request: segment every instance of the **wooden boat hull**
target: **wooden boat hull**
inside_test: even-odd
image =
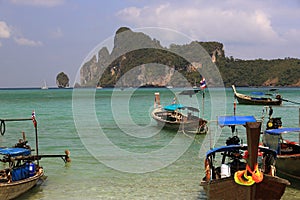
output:
[[[276,150],[278,154],[276,161],[276,168],[279,173],[289,178],[300,180],[300,148],[299,143],[295,141],[291,141],[284,139],[286,134],[291,136],[298,132],[300,135],[300,127],[287,127],[281,128],[281,122],[280,118],[271,118],[267,123],[267,128],[270,124],[271,129],[265,130],[263,137],[263,143],[271,149]]]
[[[0,183],[0,199],[2,200],[6,200],[13,199],[21,195],[29,190],[33,187],[43,178],[44,174],[43,170],[40,170],[37,174],[31,177],[19,181],[15,181],[10,183]]]
[[[300,154],[294,154],[292,155],[278,155],[276,162],[276,168],[278,172],[286,176],[291,177],[291,178],[300,180],[300,167],[299,169],[300,163]]]
[[[269,99],[269,100],[254,99],[250,97],[246,98],[244,98],[240,95],[235,95],[236,98],[239,104],[254,105],[281,105],[282,103],[282,101],[280,100],[273,100]]]
[[[252,105],[280,105],[282,104],[282,100],[280,99],[262,98],[263,97],[257,98],[253,97],[239,93],[236,90],[235,86],[233,84],[232,86],[232,90],[233,88],[234,95],[237,100],[239,104]]]
[[[201,126],[203,121],[205,124],[204,120],[195,116],[192,116],[189,118],[183,115],[182,114],[181,119],[175,119],[174,117],[174,121],[172,120],[168,120],[168,117],[169,113],[164,111],[160,109],[155,109],[151,114],[153,119],[155,119],[159,126],[169,129],[175,130],[177,131],[182,130],[195,133],[198,134],[205,134],[206,132],[206,125]]]
[[[182,123],[178,122],[171,122],[165,121],[167,122],[160,120],[156,120],[156,121],[158,125],[159,126],[169,129],[175,130],[179,131],[177,130],[182,130],[182,129],[190,131],[195,131],[197,130],[199,125],[198,126],[199,122]]]
[[[218,200],[225,199],[225,200],[230,199],[239,199],[237,200],[243,199],[247,200],[266,199],[280,199],[284,193],[286,186],[291,184],[286,180],[275,176],[265,175],[264,174],[264,178],[262,182],[255,184],[251,186],[245,186],[237,184],[232,177],[225,178],[209,181],[211,182],[202,181],[200,185],[203,186],[205,192],[209,200],[210,199],[214,199]]]

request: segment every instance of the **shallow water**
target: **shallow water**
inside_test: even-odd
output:
[[[41,186],[33,189],[18,199],[41,199],[205,199],[202,188],[198,185],[203,176],[203,157],[205,153],[201,147],[205,136],[187,135],[181,132],[177,133],[167,130],[160,130],[150,116],[154,101],[154,92],[159,91],[162,105],[170,104],[177,90],[159,89],[130,89],[120,90],[104,89],[100,90],[86,89],[77,90],[74,96],[73,89],[25,90],[0,90],[1,100],[0,118],[30,118],[32,110],[35,110],[39,132],[39,154],[63,154],[65,149],[70,149],[72,162],[65,165],[60,158],[45,158],[40,161],[48,178]],[[179,101],[192,105],[197,104],[201,111],[201,115],[210,120],[215,120],[217,115],[233,115],[233,92],[227,88],[224,94],[221,89],[207,90],[203,104],[201,95],[191,98],[187,96],[179,97]],[[34,133],[32,122],[6,122],[6,134],[0,138],[0,145],[13,146],[21,136],[21,132],[25,131],[30,144],[34,147]],[[282,117],[283,126],[299,126],[299,107],[285,101],[282,107],[273,107],[275,116]],[[238,105],[236,113],[240,115],[253,115],[260,119],[265,109],[261,106],[252,106]],[[299,89],[293,88],[281,88],[280,92],[284,98],[299,102]],[[296,183],[286,189],[283,199],[300,199],[300,187]],[[231,135],[230,130],[225,127],[220,136],[219,140],[205,140],[207,145],[223,145],[225,140]],[[256,89],[244,88],[239,92],[249,92]],[[242,139],[244,130],[240,127],[239,132]],[[218,138],[214,134],[211,138]],[[299,139],[296,135],[294,139]]]

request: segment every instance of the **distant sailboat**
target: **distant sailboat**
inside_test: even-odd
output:
[[[40,88],[43,89],[48,89],[48,87],[46,83],[46,81],[44,81],[44,85]]]

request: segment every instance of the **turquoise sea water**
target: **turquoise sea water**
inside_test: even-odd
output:
[[[231,134],[229,129],[223,128],[220,137],[212,132],[210,141],[203,135],[197,136],[165,130],[160,130],[150,116],[154,103],[154,92],[160,92],[161,102],[164,106],[172,102],[174,95],[180,89],[142,89],[104,89],[100,90],[88,89],[51,89],[47,90],[27,89],[0,90],[0,119],[17,118],[31,118],[31,112],[35,109],[39,133],[39,154],[63,154],[65,149],[70,149],[72,162],[66,165],[60,158],[45,158],[40,161],[48,178],[41,186],[33,189],[18,199],[43,199],[163,199],[206,199],[202,189],[199,185],[200,181],[204,175],[203,158],[205,152],[201,148],[203,141],[210,146],[224,145],[226,140]],[[204,102],[200,93],[197,97],[179,97],[180,102],[198,107],[201,111],[201,116],[212,121],[210,126],[213,126],[216,115],[233,115],[233,94],[231,89],[211,89],[206,91]],[[34,133],[32,122],[6,122],[6,134],[0,137],[0,146],[13,146],[21,136],[21,132],[24,131],[32,147],[34,147]],[[273,108],[274,112],[273,116],[282,117],[283,126],[299,126],[299,106],[285,101],[283,106]],[[253,115],[259,119],[263,114],[264,107],[258,106],[237,105],[236,115]],[[280,92],[285,99],[300,102],[300,88],[281,88]],[[300,199],[300,184],[296,183],[286,189],[283,199]],[[238,88],[240,92],[247,93],[259,90],[254,88]],[[243,137],[243,128],[240,128],[240,136]],[[218,128],[212,127],[213,132]],[[291,139],[298,139],[298,135]]]

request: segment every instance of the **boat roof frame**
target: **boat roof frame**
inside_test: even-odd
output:
[[[300,127],[293,127],[295,128],[289,127],[284,127],[286,128],[270,129],[266,130],[265,133],[271,135],[277,135],[289,133],[294,132],[299,132],[300,134]]]
[[[226,145],[228,146],[223,146],[211,149],[212,150],[207,151],[206,155],[206,159],[207,158],[218,152],[232,151],[241,150],[247,150],[248,148],[248,146],[246,145]],[[264,153],[272,154],[276,159],[277,155],[276,151],[273,150],[266,147],[260,146],[258,147],[261,152],[266,152]]]

